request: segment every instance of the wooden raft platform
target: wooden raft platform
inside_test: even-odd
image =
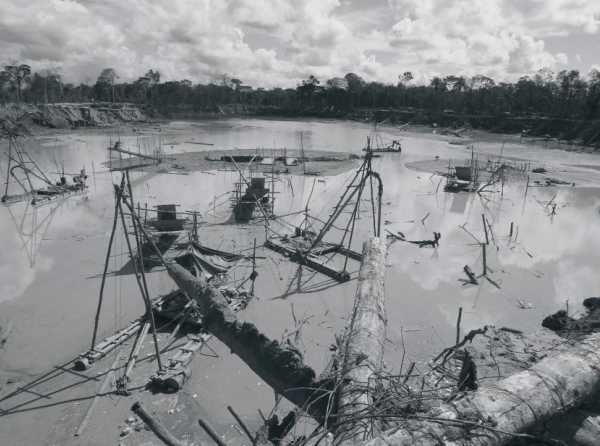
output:
[[[280,253],[287,257],[292,261],[308,267],[340,282],[347,282],[350,278],[350,274],[346,271],[339,271],[332,268],[326,264],[327,262],[320,257],[333,253],[340,254],[357,261],[362,261],[362,254],[339,245],[331,244],[327,244],[320,248],[315,249],[312,253],[304,254],[297,249],[294,245],[285,240],[272,238],[266,240],[264,246],[272,250]]]

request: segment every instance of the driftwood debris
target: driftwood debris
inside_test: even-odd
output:
[[[567,304],[567,310],[561,310],[545,318],[542,323],[543,327],[547,328],[567,337],[576,337],[600,329],[600,297],[590,297],[583,300],[583,305],[587,310],[588,313],[577,319],[570,317],[568,313],[568,301]]]
[[[218,338],[238,356],[259,376],[277,392],[318,419],[323,419],[327,402],[328,390],[321,387],[320,383],[315,380],[316,375],[313,369],[305,365],[297,352],[287,348],[275,340],[271,340],[250,323],[238,321],[233,311],[222,294],[201,277],[195,277],[182,267],[176,264],[167,264],[169,274],[180,288],[192,299],[196,301],[203,316],[203,327]]]
[[[442,404],[424,415],[415,415],[402,421],[392,430],[363,444],[367,446],[380,446],[392,444],[398,446],[418,444],[424,446],[451,444],[466,446],[497,446],[505,444],[516,436],[524,436],[526,431],[556,415],[581,405],[600,385],[600,334],[592,334],[569,349],[543,359],[529,369],[506,378],[489,387],[483,387],[450,404]]]
[[[468,265],[465,265],[463,269],[469,280],[464,282],[477,285],[478,283],[477,277],[476,276],[472,270]]]
[[[401,231],[396,234],[386,229],[387,234],[386,238],[393,238],[393,239],[413,244],[417,245],[421,248],[426,247],[431,247],[435,248],[439,246],[439,241],[441,238],[441,233],[437,232],[433,232],[433,239],[429,240],[407,240],[405,235]]]
[[[342,374],[338,392],[338,406],[336,424],[341,427],[337,430],[336,443],[343,443],[349,440],[364,440],[372,434],[372,420],[366,419],[345,423],[351,419],[356,420],[358,414],[364,411],[373,404],[372,387],[376,373],[382,369],[386,326],[385,299],[384,289],[386,245],[383,239],[375,237],[363,244],[363,260],[359,274],[357,292],[352,315],[344,337],[344,350],[342,354]]]
[[[131,409],[157,436],[159,438],[163,441],[165,445],[170,446],[184,446],[184,443],[180,441],[176,438],[154,417],[144,409],[140,402],[135,402],[131,408]]]

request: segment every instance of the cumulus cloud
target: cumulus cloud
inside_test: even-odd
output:
[[[412,70],[416,79],[424,79],[435,74],[485,74],[510,79],[545,66],[556,68],[567,63],[568,55],[552,52],[543,41],[549,36],[568,36],[571,32],[600,33],[600,2],[589,0],[395,0],[366,7],[361,1],[319,0],[172,0],[168,2],[100,0],[0,0],[0,43],[3,49],[0,62],[21,61],[37,68],[60,66],[68,81],[94,81],[101,69],[108,66],[115,68],[123,80],[135,79],[149,69],[158,69],[165,79],[189,79],[196,82],[207,82],[227,73],[255,86],[293,86],[311,73],[326,79],[352,71],[372,80],[395,82],[399,73]]]
[[[568,62],[568,55],[564,53],[553,53],[546,46],[543,38],[562,34],[566,38],[570,33],[584,30],[589,33],[599,32],[600,3],[592,0],[565,1],[561,0],[468,0],[459,0],[451,2],[440,0],[390,0],[389,4],[395,15],[396,21],[389,33],[391,44],[407,52],[413,52],[417,61],[416,71],[437,72],[458,72],[469,75],[481,73],[499,76],[505,79],[514,79],[521,75],[530,73],[542,67],[563,68]]]

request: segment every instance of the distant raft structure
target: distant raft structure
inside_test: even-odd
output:
[[[479,186],[479,164],[473,148],[471,145],[471,158],[462,166],[457,165],[453,166],[449,163],[448,167],[448,171],[446,175],[447,181],[444,190],[447,192],[459,192],[464,191],[469,192],[473,192],[477,190]]]
[[[4,191],[0,200],[3,204],[8,205],[31,199],[31,205],[40,205],[62,197],[68,197],[74,195],[83,195],[87,193],[87,187],[86,182],[88,177],[85,168],[74,174],[67,174],[63,171],[59,173],[59,179],[54,184],[17,139],[19,135],[11,133],[8,134],[9,148]],[[13,194],[11,190],[15,183],[18,187],[19,192]],[[67,180],[69,175],[72,181]]]
[[[121,141],[117,140],[115,143],[108,146],[108,150],[110,154],[109,163],[109,169],[112,171],[118,171],[160,165],[164,160],[164,156],[161,144],[159,144],[152,149],[149,153],[143,153],[140,145],[137,152],[131,150],[125,149]],[[123,155],[128,155],[124,159]]]
[[[401,147],[401,143],[397,140],[393,140],[392,143],[386,146],[373,148],[372,151],[375,153],[401,153],[402,149]]]
[[[363,148],[363,152],[382,153],[401,153],[402,149],[400,141],[394,139],[391,143],[387,144],[383,143],[380,137],[376,137],[376,147],[367,147]]]
[[[368,138],[366,153],[363,162],[339,199],[328,219],[323,225],[319,232],[313,231],[309,228],[308,202],[305,209],[305,217],[303,225],[295,227],[293,235],[273,233],[269,235],[265,242],[265,247],[281,254],[297,264],[306,266],[327,276],[341,283],[351,279],[348,269],[348,261],[353,260],[357,262],[362,262],[362,254],[352,249],[352,243],[356,222],[359,218],[359,207],[362,199],[371,196],[371,202],[373,233],[379,237],[381,226],[381,203],[383,191],[383,184],[380,176],[372,167],[373,154],[370,149],[371,145]],[[349,213],[350,217],[343,223],[341,240],[334,242],[325,241],[324,237],[335,227],[338,220],[345,213]],[[337,265],[343,262],[343,266],[332,266],[332,261],[337,256],[341,257]]]
[[[247,177],[239,166],[234,155],[229,157],[239,175],[239,180],[234,185],[234,189],[231,194],[231,204],[234,221],[237,223],[248,223],[254,216],[255,210],[258,208],[263,218],[268,219],[272,217],[274,210],[274,173],[271,174],[271,185],[270,189],[266,187],[266,176],[252,177],[251,163],[255,161],[259,163],[263,158],[257,160],[257,156],[252,156],[248,163],[248,168]],[[245,192],[241,193],[245,185]]]

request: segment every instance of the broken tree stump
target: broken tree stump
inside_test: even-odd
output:
[[[364,440],[372,436],[372,420],[367,418],[357,421],[355,417],[373,404],[372,392],[373,378],[382,369],[384,344],[386,335],[385,295],[384,291],[386,246],[384,240],[374,236],[363,245],[363,259],[359,274],[357,292],[350,321],[345,331],[342,355],[342,366],[341,381],[338,392],[338,406],[336,423],[339,427],[336,431],[336,443]]]
[[[323,419],[330,391],[322,387],[320,382],[315,380],[316,375],[313,369],[305,365],[298,353],[282,345],[277,340],[271,340],[250,323],[238,321],[235,314],[222,294],[202,277],[195,277],[179,264],[167,264],[168,272],[175,282],[191,299],[195,300],[203,317],[203,328],[214,335],[226,345],[250,367],[255,373],[277,392],[318,419]]]
[[[450,404],[445,403],[422,415],[417,414],[401,421],[391,431],[362,444],[366,446],[382,446],[386,445],[405,446],[417,444],[424,446],[451,444],[466,446],[496,446],[505,445],[516,436],[523,435],[530,429],[554,416],[579,406],[600,387],[600,334],[596,333],[556,354],[543,359],[529,369],[510,376],[489,387],[483,387]]]

